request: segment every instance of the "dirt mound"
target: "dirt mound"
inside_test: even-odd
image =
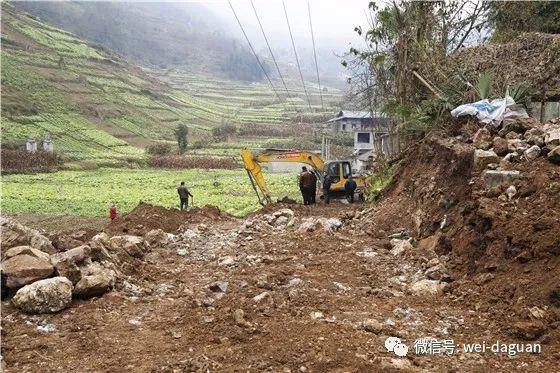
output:
[[[375,208],[360,220],[357,226],[377,238],[383,238],[398,228],[408,231],[418,242],[417,247],[419,257],[433,251],[444,259],[455,280],[450,288],[457,295],[470,300],[480,307],[492,308],[498,306],[523,318],[527,316],[527,309],[534,306],[547,307],[558,305],[560,290],[557,279],[560,274],[560,168],[542,156],[529,161],[525,159],[512,163],[501,163],[499,167],[505,171],[519,171],[520,177],[499,189],[485,187],[483,173],[473,168],[474,146],[472,142],[473,129],[472,122],[459,122],[451,125],[454,137],[449,133],[431,136],[413,147],[401,163],[392,182]],[[514,186],[515,194],[511,199],[504,196],[507,185]],[[458,123],[461,130],[458,137]]]
[[[193,225],[202,223],[211,224],[217,221],[222,222],[236,219],[233,216],[222,211],[217,206],[207,205],[201,208],[195,207],[184,211],[157,206],[142,202],[134,210],[120,218],[110,223],[105,230],[108,234],[115,235],[125,233],[138,235],[142,235],[153,229],[161,229],[166,232],[170,233],[174,233],[182,226],[193,224]]]

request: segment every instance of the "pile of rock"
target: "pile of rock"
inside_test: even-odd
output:
[[[553,119],[543,125],[533,118],[524,118],[520,119],[505,119],[501,127],[496,128],[489,126],[481,129],[474,135],[473,142],[476,148],[474,156],[474,167],[478,170],[504,168],[510,164],[525,160],[531,161],[541,156],[546,156],[552,163],[560,163],[560,118]]]
[[[50,254],[56,252],[56,250],[49,239],[38,231],[25,226],[7,217],[0,217],[0,225],[2,233],[0,236],[0,246],[5,250],[8,248],[25,245]]]
[[[475,147],[474,158],[474,171],[482,171],[485,185],[488,189],[510,185],[516,179],[520,177],[520,172],[509,170],[514,163],[525,162],[530,162],[541,156],[556,164],[560,164],[560,118],[550,120],[544,125],[532,118],[524,118],[520,119],[505,119],[503,124],[496,128],[488,126],[477,131],[473,138],[473,143]]]
[[[142,237],[125,235],[110,237],[104,233],[97,234],[86,244],[61,252],[49,253],[28,245],[15,246],[4,250],[1,270],[3,295],[15,294],[12,299],[13,304],[26,313],[47,313],[56,312],[68,307],[74,298],[88,298],[101,295],[113,289],[119,272],[114,264],[132,258],[143,258],[145,254],[152,246],[161,244],[168,236],[159,232],[151,232],[145,241]],[[5,245],[24,242],[40,242],[40,246],[48,249],[52,248],[51,242],[39,233],[10,220],[4,220],[1,225],[7,228],[8,234],[2,238]],[[25,236],[16,237],[16,232]],[[28,241],[28,236],[36,237]]]
[[[254,231],[272,230],[281,231],[293,226],[296,221],[293,210],[286,208],[278,210],[271,214],[262,214],[256,215],[245,220],[239,229],[239,233]]]

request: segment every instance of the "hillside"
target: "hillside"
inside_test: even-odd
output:
[[[295,116],[297,107],[275,100],[273,92],[264,84],[235,83],[182,72],[170,75],[159,70],[151,70],[147,73],[129,64],[116,54],[102,47],[88,43],[74,34],[47,25],[34,19],[7,3],[2,3],[2,66],[2,132],[5,146],[21,144],[30,136],[41,140],[47,133],[53,138],[55,149],[63,151],[69,159],[120,160],[140,157],[144,146],[155,141],[173,141],[173,130],[179,122],[187,124],[191,130],[191,139],[207,138],[211,128],[224,122],[256,125],[290,123]],[[171,86],[158,79],[167,76],[178,83]],[[229,87],[225,101],[223,87]]]
[[[74,33],[87,40],[97,43],[117,52],[131,62],[161,67],[180,66],[193,73],[207,73],[218,74],[222,77],[250,81],[257,81],[264,78],[262,71],[245,45],[227,35],[221,28],[219,20],[200,3],[150,3],[138,2],[134,3],[110,2],[44,1],[40,2],[23,1],[14,3],[15,6],[39,18],[40,20]]]

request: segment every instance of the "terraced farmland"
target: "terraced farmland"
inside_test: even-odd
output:
[[[173,131],[180,122],[190,127],[190,143],[200,139],[208,139],[212,128],[224,123],[237,125],[274,126],[301,121],[312,122],[326,117],[336,110],[340,94],[336,92],[323,92],[326,104],[322,109],[316,88],[310,87],[312,110],[307,107],[302,90],[297,90],[295,82],[289,89],[294,92],[278,101],[268,85],[219,80],[189,74],[178,70],[142,70],[129,64],[111,51],[89,43],[72,34],[45,24],[16,9],[9,3],[2,2],[2,131],[4,144],[22,145],[29,136],[41,140],[46,134],[51,136],[56,150],[61,151],[68,160],[91,160],[96,161],[141,159],[145,145],[158,141],[173,141]],[[215,144],[207,149],[192,151],[217,155],[229,155],[232,147],[227,144],[218,149]]]

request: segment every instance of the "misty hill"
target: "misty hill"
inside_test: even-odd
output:
[[[181,123],[188,125],[190,141],[209,138],[213,128],[225,123],[241,126],[265,126],[289,123],[296,117],[312,121],[336,111],[335,106],[341,95],[334,91],[324,92],[325,108],[321,107],[317,91],[311,97],[313,112],[309,114],[304,92],[294,87],[289,98],[284,97],[279,102],[267,83],[249,83],[222,79],[171,69],[142,69],[129,64],[119,56],[106,48],[92,44],[71,33],[38,21],[9,3],[2,2],[2,56],[2,111],[1,124],[3,148],[20,147],[29,136],[41,141],[46,134],[53,139],[55,150],[60,151],[70,160],[92,160],[115,163],[143,157],[143,147],[155,142],[174,141],[173,130]]]
[[[162,67],[180,67],[194,73],[210,73],[233,79],[252,81],[263,79],[263,74],[250,51],[239,41],[227,36],[220,26],[220,21],[201,4],[193,3],[98,2],[56,1],[21,1],[13,4],[40,19],[117,52],[128,60],[138,64]]]

